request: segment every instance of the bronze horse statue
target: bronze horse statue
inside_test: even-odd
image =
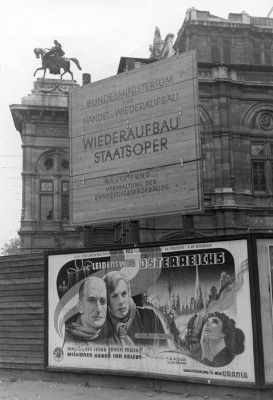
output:
[[[61,79],[64,74],[68,72],[71,76],[71,77],[73,81],[73,74],[70,69],[70,60],[74,62],[81,71],[81,67],[78,60],[76,58],[72,58],[58,57],[47,53],[49,52],[42,48],[35,48],[34,51],[37,59],[41,56],[42,62],[42,66],[41,68],[37,68],[34,74],[35,77],[37,71],[40,70],[44,70],[44,73],[43,78],[45,77],[46,71],[48,68],[51,74],[60,74],[60,70],[63,69],[64,71],[61,75]]]

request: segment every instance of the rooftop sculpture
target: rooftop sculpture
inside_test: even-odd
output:
[[[157,60],[163,59],[174,55],[173,42],[174,35],[169,33],[166,37],[165,40],[161,39],[161,35],[160,31],[158,27],[155,28],[153,44],[149,46],[150,53],[150,59]]]
[[[72,81],[73,79],[73,74],[70,69],[70,61],[74,62],[81,71],[81,67],[78,60],[75,58],[68,58],[64,57],[65,52],[63,51],[62,46],[57,40],[54,40],[54,45],[51,49],[35,48],[34,51],[37,59],[41,57],[42,61],[42,67],[36,69],[34,76],[36,75],[37,71],[41,70],[45,71],[44,72],[43,78],[45,78],[46,71],[48,68],[50,73],[55,75],[60,74],[62,80],[62,76],[66,73],[70,73]],[[61,73],[61,69],[65,70],[62,74]]]

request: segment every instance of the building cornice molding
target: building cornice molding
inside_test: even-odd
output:
[[[23,123],[42,123],[46,124],[47,122],[52,124],[52,121],[54,121],[58,124],[68,124],[68,107],[48,106],[33,105],[15,104],[10,105],[10,109],[16,130],[22,134],[23,127]],[[47,117],[47,121],[43,119]]]

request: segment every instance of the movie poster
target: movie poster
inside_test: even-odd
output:
[[[259,324],[259,328],[262,335],[263,361],[264,379],[267,384],[272,384],[273,382],[273,323],[273,262],[273,240],[272,235],[267,237],[262,236],[260,237],[254,238],[257,250],[257,268],[259,275],[259,288],[260,306],[261,324]]]
[[[146,375],[199,378],[208,380],[224,380],[245,383],[255,382],[252,325],[247,248],[247,240],[226,241],[168,245],[156,247],[150,245],[146,247],[96,252],[80,252],[68,254],[53,254],[48,256],[48,367],[81,369],[94,371],[105,370],[129,373],[142,373]]]
[[[269,271],[270,281],[270,285],[271,299],[270,297],[271,303],[271,307],[272,325],[273,323],[273,246],[271,245],[268,246],[269,256]]]

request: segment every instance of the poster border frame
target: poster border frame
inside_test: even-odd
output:
[[[45,306],[44,323],[44,336],[45,340],[44,347],[45,354],[44,361],[44,367],[46,371],[74,373],[79,373],[93,375],[106,375],[128,377],[144,378],[158,380],[164,380],[176,382],[184,382],[206,384],[221,386],[230,386],[231,382],[226,380],[211,380],[210,384],[206,378],[160,374],[121,370],[116,370],[102,369],[98,370],[94,369],[81,369],[70,367],[53,367],[48,365],[48,349],[49,345],[48,340],[49,315],[48,310],[48,256],[55,255],[81,253],[86,252],[120,250],[148,247],[164,246],[173,245],[195,243],[246,240],[248,257],[249,271],[250,304],[251,310],[253,343],[257,344],[253,349],[254,372],[255,382],[242,382],[232,381],[232,384],[237,387],[254,388],[270,387],[264,383],[264,369],[263,356],[262,335],[261,316],[259,312],[260,300],[260,296],[257,257],[256,238],[260,238],[264,236],[249,234],[230,235],[199,238],[169,239],[165,241],[135,243],[118,245],[110,244],[107,245],[103,244],[92,247],[61,250],[52,250],[44,252],[45,269],[44,270],[44,302]],[[256,260],[256,268],[253,266]],[[264,237],[273,237],[273,235]],[[260,323],[260,329],[257,328]]]
[[[257,239],[273,239],[273,233],[264,232],[260,232],[251,234],[251,247],[252,253],[253,265],[256,265],[256,268],[252,268],[254,277],[254,283],[253,289],[257,296],[252,296],[251,300],[255,302],[255,315],[256,321],[255,337],[253,331],[253,340],[257,339],[256,340],[257,347],[256,351],[258,354],[258,362],[255,369],[259,370],[259,384],[261,388],[273,388],[273,383],[267,383],[265,379],[264,355],[263,336],[263,328],[261,314],[261,309],[262,305],[260,299],[260,288],[259,277],[258,260],[258,256]],[[254,358],[255,360],[255,353]]]

